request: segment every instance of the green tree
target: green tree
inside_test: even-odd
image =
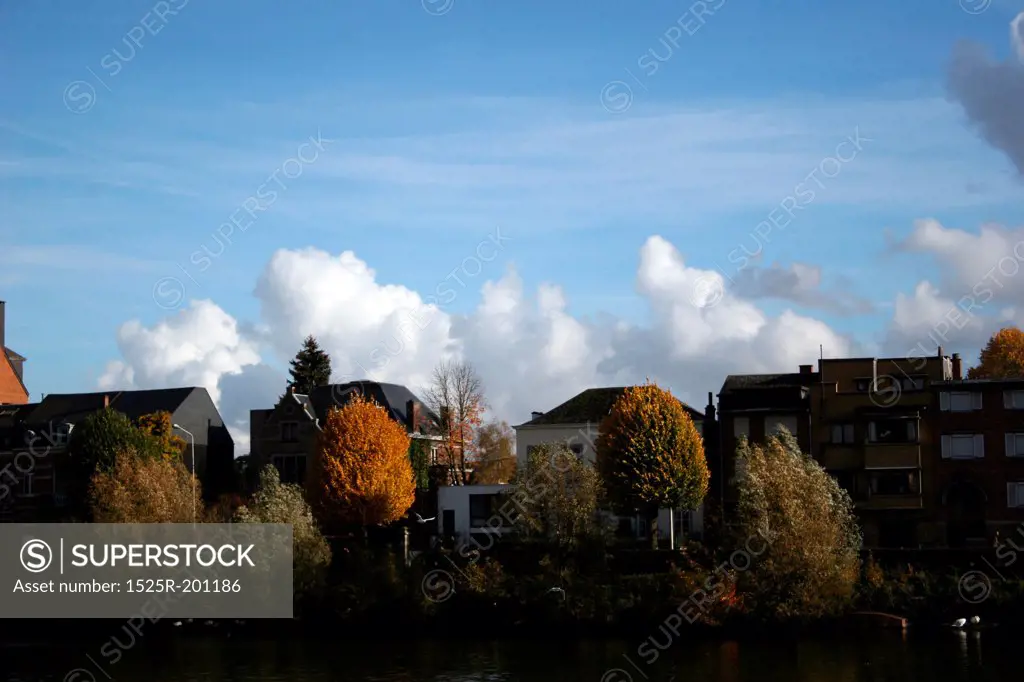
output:
[[[159,440],[149,436],[122,413],[109,407],[90,414],[74,426],[68,445],[68,459],[72,474],[68,491],[72,514],[80,518],[88,519],[91,512],[89,497],[90,483],[95,473],[112,470],[120,453],[129,453],[142,458],[161,458],[162,448]]]
[[[861,536],[850,497],[816,461],[801,452],[795,438],[783,429],[764,444],[752,445],[743,437],[737,451],[739,501],[736,545],[749,553],[750,568],[739,575],[745,603],[767,619],[813,618],[836,613],[852,600],[860,569]]]
[[[321,349],[316,339],[311,335],[304,340],[303,345],[291,363],[289,386],[298,394],[309,395],[315,388],[329,384],[331,375],[331,361],[329,355]]]
[[[291,524],[293,534],[293,583],[296,594],[302,594],[322,585],[327,568],[331,562],[331,550],[316,522],[300,487],[292,484],[282,484],[277,469],[272,465],[268,465],[260,473],[259,486],[250,504],[240,507],[236,512],[236,520],[241,523]]]
[[[428,489],[430,480],[429,472],[430,466],[430,453],[431,441],[418,438],[410,438],[409,453],[410,464],[412,469],[412,473],[416,488],[423,490]]]
[[[609,530],[601,511],[605,497],[600,475],[594,468],[574,454],[563,442],[543,443],[532,450],[523,469],[518,472],[514,480],[515,490],[512,498],[519,513],[516,519],[517,530],[527,536],[541,537],[563,547],[574,547],[589,539],[603,538]]]
[[[658,547],[657,518],[659,508],[695,509],[700,505],[708,489],[709,475],[701,436],[680,402],[669,392],[652,383],[626,388],[602,423],[596,445],[598,469],[615,506],[626,512],[638,512],[648,517],[652,547]]]

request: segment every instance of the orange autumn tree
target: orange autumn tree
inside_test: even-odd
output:
[[[385,408],[357,394],[342,407],[331,409],[319,435],[317,450],[307,481],[307,492],[316,516],[325,527],[385,525],[401,518],[411,506],[415,497],[415,488],[409,454],[410,440],[404,428],[392,419]]]
[[[1024,376],[1024,332],[1015,327],[1008,327],[1000,330],[993,335],[980,353],[979,364],[975,367],[968,369],[967,379],[997,379]]]
[[[435,427],[443,439],[436,463],[448,467],[448,484],[453,485],[466,485],[479,453],[477,433],[483,423],[482,415],[486,408],[482,381],[471,364],[445,361],[440,363],[434,370],[430,385],[425,392],[427,405],[436,417]]]
[[[596,445],[596,462],[611,498],[619,509],[627,513],[638,512],[648,517],[652,547],[657,548],[657,517],[660,508],[696,509],[708,491],[709,477],[702,437],[679,401],[670,392],[650,383],[626,388],[602,423]]]
[[[186,441],[174,433],[171,413],[167,411],[159,411],[151,414],[144,415],[138,419],[138,428],[145,434],[151,437],[165,460],[178,460],[186,447]]]

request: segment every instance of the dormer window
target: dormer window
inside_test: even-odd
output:
[[[53,445],[56,446],[67,446],[74,424],[63,423],[56,426],[52,433]]]

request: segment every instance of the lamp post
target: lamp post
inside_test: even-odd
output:
[[[196,489],[195,482],[196,476],[195,449],[194,451],[195,442],[194,435],[189,431],[177,424],[172,424],[173,428],[181,431],[187,435],[190,440],[192,473],[193,479],[192,485],[193,499],[193,526],[195,525],[196,519]]]

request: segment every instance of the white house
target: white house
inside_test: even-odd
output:
[[[599,433],[600,424],[610,411],[615,402],[625,390],[625,386],[588,389],[546,413],[534,412],[530,421],[515,427],[518,466],[523,467],[531,450],[544,443],[555,442],[566,442],[571,450],[586,461],[593,464],[596,457],[595,442]],[[677,537],[684,535],[700,535],[703,531],[703,505],[695,510],[674,510],[674,527]],[[646,518],[619,518],[621,530],[628,528],[637,536],[646,536]],[[660,537],[668,539],[670,527],[670,510],[664,509],[659,512],[658,531]],[[705,415],[680,401],[702,436]]]
[[[514,511],[510,509],[501,510],[501,505],[508,502],[500,496],[511,490],[511,486],[505,484],[486,485],[442,486],[438,488],[438,529],[443,537],[455,537],[461,542],[467,542],[473,533],[499,534],[510,531],[509,527],[499,527],[503,517],[514,518]]]

